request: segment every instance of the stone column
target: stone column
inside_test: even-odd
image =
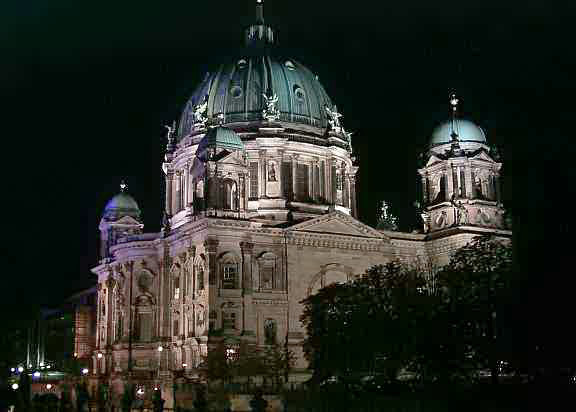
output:
[[[428,181],[427,174],[422,174],[421,176],[422,190],[422,201],[424,206],[428,204],[429,200],[428,185]]]
[[[160,291],[161,301],[159,306],[160,310],[160,327],[161,325],[160,335],[164,337],[171,337],[171,324],[170,303],[171,299],[170,282],[170,274],[171,258],[169,254],[169,245],[164,242],[164,257],[161,266]]]
[[[356,188],[355,175],[352,175],[350,181],[350,190],[351,214],[354,218],[358,217],[357,213],[356,192]]]
[[[294,153],[291,157],[292,167],[292,190],[293,200],[296,201],[300,201],[300,199],[296,197],[298,192],[297,183],[297,165],[298,155]]]
[[[471,167],[469,162],[468,161],[465,167],[464,166],[465,179],[465,183],[466,197],[468,198],[472,198],[473,196],[473,185],[472,172]]]
[[[276,170],[276,174],[277,180],[279,184],[279,196],[280,198],[284,198],[283,178],[283,168],[284,150],[280,149],[281,150],[278,150],[276,155],[274,159],[276,160],[277,165]]]
[[[446,179],[447,183],[446,194],[446,200],[450,200],[452,196],[454,193],[454,185],[455,183],[453,177],[453,167],[452,163],[448,162],[446,170]]]
[[[165,210],[169,215],[173,215],[172,203],[173,193],[172,194],[173,188],[173,182],[174,176],[172,171],[168,171],[166,176],[165,205]]]
[[[209,273],[209,286],[217,286],[217,282],[216,263],[216,257],[219,241],[213,238],[207,238],[204,244],[206,252],[206,256],[208,261],[207,266]]]
[[[172,188],[173,186],[172,203],[172,211],[174,211],[170,214],[173,215],[180,211],[181,187],[181,174],[179,170],[175,174],[173,181]]]
[[[248,335],[255,336],[256,324],[253,309],[253,300],[252,298],[253,288],[252,259],[254,243],[248,242],[241,242],[240,245],[242,256],[243,291],[242,310],[242,325],[243,335]]]
[[[319,195],[319,191],[317,185],[317,181],[319,180],[317,168],[318,163],[318,159],[314,158],[311,162],[311,169],[310,173],[312,181],[312,184],[310,185],[311,195],[311,199],[314,201],[318,200]]]
[[[267,198],[267,165],[266,150],[259,150],[260,176],[260,197]]]
[[[115,308],[114,301],[114,297],[113,290],[116,283],[113,277],[113,273],[111,270],[106,281],[107,291],[107,315],[106,319],[107,327],[107,345],[113,344],[112,337],[115,331],[114,318],[114,313],[117,309]]]

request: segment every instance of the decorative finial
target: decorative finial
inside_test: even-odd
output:
[[[122,193],[126,192],[128,188],[128,187],[124,180],[122,180],[120,184],[120,189]]]
[[[257,0],[256,13],[256,23],[261,25],[264,24],[263,7],[263,1],[261,0]]]
[[[247,46],[254,46],[258,47],[267,46],[274,44],[274,33],[271,27],[267,26],[264,21],[263,0],[256,0],[256,19],[255,23],[246,29],[245,36],[245,41]]]
[[[452,93],[450,97],[450,104],[452,107],[453,112],[456,112],[459,101],[455,93]]]
[[[457,111],[459,100],[456,95],[455,93],[451,93],[450,98],[450,104],[452,108],[451,129],[451,136],[450,134],[453,143],[458,141],[459,134],[457,116]]]

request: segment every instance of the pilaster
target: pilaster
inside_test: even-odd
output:
[[[208,261],[207,263],[209,274],[209,286],[216,286],[217,284],[216,262],[216,258],[219,241],[214,238],[208,238],[204,244],[206,252],[206,256]]]

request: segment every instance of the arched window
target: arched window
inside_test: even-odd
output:
[[[282,289],[283,284],[281,275],[278,269],[278,260],[276,255],[267,251],[257,258],[259,273],[259,290],[267,290]]]
[[[238,266],[236,263],[226,263],[222,265],[222,289],[237,289]]]
[[[173,317],[173,336],[178,336],[180,335],[180,331],[179,327],[180,325],[179,321],[180,319],[180,313],[178,312],[174,312]]]
[[[153,334],[153,311],[152,298],[147,295],[141,295],[136,300],[136,309],[135,307],[136,316],[135,335],[138,341],[143,342],[148,342],[152,340]]]
[[[179,299],[181,295],[180,290],[180,278],[179,274],[174,277],[173,292],[173,298],[175,299]]]
[[[221,289],[236,289],[240,288],[239,275],[239,266],[237,257],[232,253],[228,252],[223,254],[220,260],[221,284]]]
[[[222,328],[225,329],[232,330],[236,329],[236,312],[232,311],[223,311],[222,316]]]
[[[203,290],[204,288],[204,280],[205,274],[204,267],[202,264],[198,264],[196,268],[196,281],[197,289],[199,290]]]
[[[222,195],[223,209],[228,210],[238,210],[238,194],[237,185],[235,181],[231,179],[225,179],[222,186]]]
[[[275,320],[273,319],[266,319],[264,323],[264,332],[265,344],[268,345],[273,345],[277,343],[277,325]]]
[[[439,179],[436,180],[437,188],[436,186],[435,191],[436,195],[434,199],[434,203],[437,203],[442,202],[446,200],[446,184],[447,180],[445,175],[443,174],[442,174]]]

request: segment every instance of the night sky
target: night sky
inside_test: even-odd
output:
[[[516,255],[520,274],[518,301],[526,306],[526,319],[547,334],[559,337],[575,311],[571,300],[576,270],[572,260],[573,200],[575,178],[574,113],[576,89],[576,59],[573,28],[576,11],[553,1],[537,6],[524,2],[484,1],[475,6],[446,1],[376,2],[290,1],[268,0],[265,5],[265,20],[277,30],[281,51],[312,69],[342,113],[344,126],[353,133],[354,149],[359,160],[359,207],[361,220],[374,225],[378,200],[386,199],[400,219],[402,229],[411,231],[417,223],[415,209],[418,157],[435,125],[448,118],[448,95],[453,89],[460,95],[463,115],[485,128],[490,144],[497,145],[503,154],[505,206],[514,213]],[[73,4],[79,2],[21,2],[0,12],[0,88],[4,166],[4,256],[3,273],[6,304],[54,303],[92,281],[89,269],[97,263],[98,222],[106,201],[116,193],[124,177],[141,208],[147,231],[158,231],[162,205],[161,166],[164,125],[179,117],[179,112],[206,71],[241,51],[243,29],[253,21],[255,1],[195,1],[170,2],[122,1]]]

